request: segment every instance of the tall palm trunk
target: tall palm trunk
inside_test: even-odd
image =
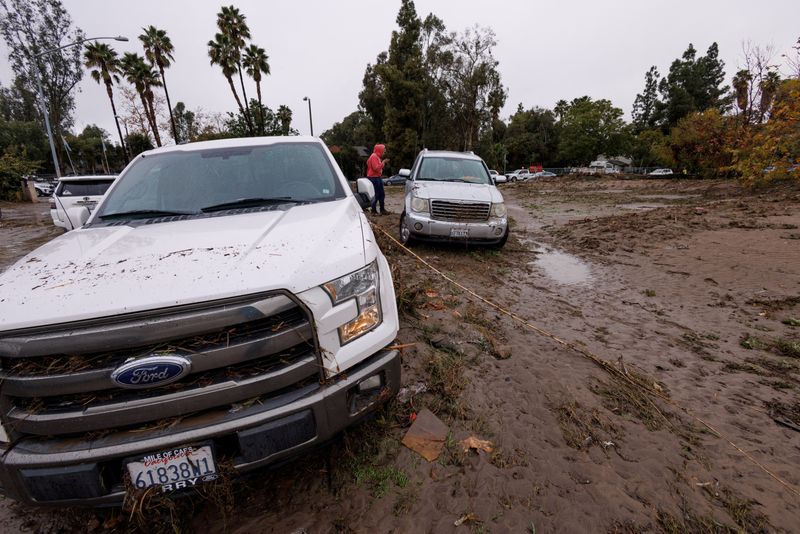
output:
[[[260,85],[260,81],[256,81],[257,95],[258,102],[259,106],[259,112],[260,126],[259,131],[261,135],[265,135],[265,128],[263,108],[262,101],[262,97]]]
[[[151,115],[147,98],[144,91],[140,91],[139,94],[143,107],[145,115],[152,131],[157,144],[157,146],[161,146],[160,141],[157,134],[157,128],[155,128],[153,117]]]
[[[126,162],[129,161],[129,156],[125,141],[124,141],[119,124],[119,120],[117,118],[117,114],[115,104],[113,97],[112,83],[106,82],[107,93],[111,104],[112,110],[115,120],[115,124],[118,131],[120,142]]]
[[[172,131],[173,138],[176,144],[178,144],[179,140],[177,135],[177,131],[170,99],[167,86],[163,67],[159,64],[159,69],[167,103],[169,112]]]
[[[150,117],[151,117],[153,130],[156,141],[158,147],[162,146],[159,129],[158,130],[157,120],[154,103],[154,95],[152,89],[148,89],[145,94],[146,94]]]
[[[226,76],[226,78],[236,101],[241,113],[247,118],[244,108],[236,90],[231,76]]]
[[[240,60],[238,63],[238,71],[240,79],[240,82],[243,94],[243,98],[245,103],[245,109],[244,113],[246,122],[250,131],[251,135],[255,135],[255,132],[249,111],[249,102],[247,98],[242,72],[242,65]]]

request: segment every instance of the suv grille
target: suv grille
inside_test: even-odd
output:
[[[464,202],[440,200],[431,200],[431,217],[434,219],[450,221],[486,221],[489,216],[491,206],[490,203],[480,202]]]
[[[192,306],[60,326],[5,333],[0,338],[0,402],[5,416],[4,421],[15,435],[51,436],[109,430],[151,423],[168,418],[179,418],[303,386],[322,377],[312,324],[304,309],[283,293],[271,293]],[[112,371],[129,359],[164,354],[181,356],[191,362],[190,372],[178,381],[146,389],[133,390],[121,387],[111,379]]]

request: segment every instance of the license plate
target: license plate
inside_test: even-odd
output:
[[[469,232],[468,228],[451,228],[450,233],[450,237],[453,238],[464,238],[468,237],[468,232]]]
[[[188,446],[146,455],[139,459],[127,463],[127,468],[133,485],[138,489],[159,486],[164,493],[193,487],[203,482],[215,480],[217,476],[213,453],[211,446],[192,447]]]

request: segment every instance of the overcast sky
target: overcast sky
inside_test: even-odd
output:
[[[505,119],[518,105],[552,107],[558,99],[569,99],[583,95],[609,99],[624,110],[629,120],[632,101],[642,88],[645,70],[655,64],[663,74],[691,41],[702,54],[714,40],[718,42],[729,80],[741,60],[742,43],[748,40],[761,45],[773,44],[779,53],[788,52],[800,35],[800,0],[700,0],[560,1],[528,0],[416,0],[417,10],[421,18],[434,11],[452,32],[477,24],[495,29],[498,43],[495,53],[508,97],[503,115]],[[396,0],[238,0],[233,3],[245,14],[255,43],[267,50],[272,73],[262,84],[264,103],[274,109],[284,103],[294,111],[293,126],[305,135],[309,130],[305,94],[312,99],[314,130],[317,135],[356,109],[365,65],[387,48],[400,2]],[[142,52],[137,37],[142,27],[151,24],[167,31],[175,47],[175,63],[166,73],[172,102],[183,101],[191,109],[200,107],[207,111],[230,111],[236,106],[226,81],[218,68],[209,65],[206,43],[216,33],[215,18],[222,3],[203,0],[62,0],[76,23],[89,36],[122,34],[131,42],[113,44],[119,52]],[[77,130],[93,122],[114,133],[113,119],[105,91],[86,75],[80,85],[75,116]],[[0,66],[0,81],[7,86],[12,76],[4,44]],[[247,93],[256,96],[251,83]]]

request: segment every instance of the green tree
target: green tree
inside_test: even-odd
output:
[[[122,73],[130,83],[134,86],[140,98],[157,146],[162,146],[161,140],[158,128],[154,104],[154,98],[153,87],[161,85],[160,79],[158,73],[146,62],[144,58],[134,53],[125,53],[120,62],[120,68]]]
[[[645,75],[645,86],[644,91],[636,96],[633,106],[632,116],[634,129],[639,132],[656,127],[656,109],[658,101],[658,87],[660,76],[656,66],[652,66]]]
[[[709,109],[702,112],[694,112],[682,118],[667,138],[666,142],[678,167],[683,170],[708,178],[729,174],[732,170],[733,154],[736,138],[735,130],[730,123],[732,118],[725,116],[716,109]]]
[[[11,87],[4,87],[0,83],[0,118],[7,121],[42,122],[41,114],[38,109],[35,94],[27,89],[27,83],[24,77],[16,76],[13,81]]]
[[[460,135],[460,149],[467,151],[472,149],[482,128],[491,124],[491,120],[497,119],[500,110],[505,103],[507,93],[502,85],[497,62],[492,53],[493,49],[496,45],[495,35],[491,29],[476,27],[467,29],[463,34],[453,36],[450,47],[453,59],[448,68],[448,88],[447,97],[452,107],[457,131]]]
[[[161,84],[163,86],[169,112],[173,138],[177,144],[181,140],[177,135],[177,130],[165,77],[165,69],[169,67],[174,60],[174,47],[166,31],[158,29],[152,25],[142,29],[144,33],[138,37],[143,44],[145,56],[152,66],[157,67],[160,74]]]
[[[15,148],[11,148],[4,151],[0,159],[0,200],[17,200],[19,192],[21,191],[21,181],[23,177],[32,173],[37,169],[39,163],[30,160],[24,151],[20,151]]]
[[[375,143],[374,134],[374,125],[369,114],[364,111],[358,110],[344,117],[341,122],[337,122],[328,130],[322,133],[320,137],[328,146],[336,146],[345,147],[364,146],[371,149]]]
[[[122,132],[117,117],[117,112],[113,92],[113,87],[114,83],[119,83],[119,79],[120,67],[117,52],[107,44],[96,42],[86,44],[84,54],[84,64],[87,69],[90,69],[90,75],[98,84],[103,83],[106,88],[119,137],[120,143],[124,146]]]
[[[287,105],[280,105],[275,115],[277,120],[280,125],[280,135],[297,135],[298,132],[291,127],[293,112]]]
[[[239,76],[244,102],[248,101],[243,77],[242,52],[245,47],[246,43],[251,37],[250,31],[246,21],[246,16],[241,13],[239,9],[233,6],[223,6],[217,16],[217,26],[221,33],[227,37],[229,43],[231,58],[235,65]],[[244,115],[247,123],[250,135],[255,135],[253,124],[249,109],[243,108]]]
[[[613,106],[609,100],[603,99],[594,101],[588,95],[571,101],[563,111],[559,125],[560,132],[559,147],[560,159],[569,164],[584,164],[594,159],[598,154],[619,155],[627,153],[631,147],[631,134],[623,119],[623,111]]]
[[[370,64],[367,65],[362,81],[363,85],[362,89],[359,93],[359,98],[360,108],[370,117],[373,128],[370,139],[374,143],[383,137],[383,129],[386,113],[386,100],[384,82],[379,74],[386,63],[388,55],[385,51],[379,54],[374,65]]]
[[[176,131],[182,142],[188,142],[194,140],[199,133],[197,129],[196,117],[195,113],[187,109],[183,102],[177,102],[172,112],[175,119]]]
[[[510,117],[510,121],[505,132],[505,144],[507,148],[507,158],[510,168],[518,168],[534,162],[540,162],[546,166],[555,166],[558,162],[559,131],[556,127],[555,113],[550,110],[537,107],[525,110],[520,103],[516,112]]]
[[[733,89],[737,106],[744,119],[744,123],[749,122],[750,100],[750,87],[753,77],[749,70],[744,69],[737,72],[732,81]]]
[[[154,148],[151,140],[149,136],[143,133],[133,132],[128,136],[126,138],[126,142],[128,146],[132,159],[134,158],[143,152]]]
[[[671,65],[668,75],[659,82],[660,101],[655,105],[659,125],[666,134],[682,118],[695,111],[704,111],[708,109],[715,109],[723,115],[727,110],[731,101],[728,97],[729,87],[723,85],[725,76],[724,63],[718,56],[719,52],[717,43],[712,43],[704,56],[698,57],[696,49],[690,44],[680,59],[676,59]]]
[[[248,75],[253,79],[256,84],[257,94],[257,100],[260,106],[262,105],[262,96],[261,87],[262,75],[270,75],[270,67],[268,61],[269,58],[264,49],[259,47],[254,44],[250,44],[244,51],[243,65]],[[260,115],[260,124],[258,129],[263,135],[264,129],[264,117]]]
[[[39,124],[29,121],[12,121],[0,120],[0,154],[4,153],[10,150],[14,151],[18,155],[24,153],[27,158],[33,161],[46,162],[50,156],[48,140]]]
[[[235,48],[229,37],[221,33],[217,33],[214,39],[208,42],[210,61],[212,65],[218,65],[227,81],[232,92],[240,112],[246,119],[247,129],[247,135],[253,135],[253,130],[246,112],[233,82],[233,76],[238,72],[238,62]]]
[[[71,17],[59,0],[0,0],[0,31],[9,49],[8,59],[14,73],[28,84],[29,91],[36,93],[36,80],[41,82],[51,124],[57,133],[64,131],[72,125],[75,103],[72,90],[82,77],[81,48],[76,46],[39,56],[42,52],[56,49],[61,46],[81,39],[85,36],[80,29],[74,27]]]
[[[391,39],[386,62],[375,67],[376,72],[381,79],[386,103],[383,130],[392,159],[397,164],[410,164],[420,148],[419,130],[422,122],[423,80],[425,76],[420,40],[422,24],[417,14],[413,0],[401,0],[401,6],[396,19],[399,29],[392,32]]]
[[[286,106],[281,106],[278,113],[276,113],[268,107],[262,105],[255,99],[251,99],[249,107],[251,116],[253,111],[264,117],[264,135],[272,136],[289,135],[298,135],[297,130],[291,128],[291,110]],[[227,137],[244,137],[248,135],[249,127],[245,114],[241,112],[236,114],[229,113],[222,136]]]

